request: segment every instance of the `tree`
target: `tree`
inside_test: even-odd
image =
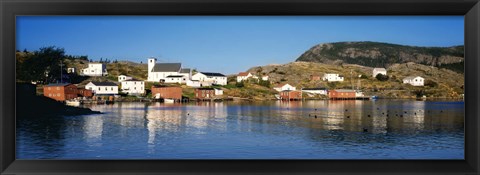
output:
[[[236,83],[236,87],[244,87],[244,83],[245,82],[241,81]]]
[[[19,70],[17,73],[17,79],[25,81],[42,81],[46,83],[60,81],[60,64],[65,58],[65,52],[63,48],[58,48],[54,46],[44,47],[39,49],[39,51],[34,51],[32,55],[27,56],[27,57],[23,63],[17,66]]]
[[[381,74],[380,73],[376,75],[376,79],[380,81],[387,81],[389,78],[387,75]]]

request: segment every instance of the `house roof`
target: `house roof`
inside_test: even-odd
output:
[[[413,79],[419,77],[423,79],[423,77],[417,76],[407,76],[409,77],[405,77],[404,80],[407,79]]]
[[[126,81],[142,81],[144,80],[140,80],[132,78],[133,79],[125,80]]]
[[[214,88],[197,88],[197,90],[214,90]]]
[[[340,92],[357,92],[355,90],[347,89],[336,89],[333,91]]]
[[[153,68],[152,71],[153,72],[178,72],[181,68],[181,63],[156,63]]]
[[[237,75],[240,76],[248,76],[249,72],[241,72]]]
[[[213,76],[220,77],[224,77],[226,76],[220,73],[208,72],[199,72],[207,76]]]
[[[328,90],[325,88],[302,88],[302,90]]]
[[[284,83],[280,84],[274,87],[278,88],[282,87],[286,85],[289,85],[288,83]],[[291,86],[292,85],[290,85],[290,86]]]
[[[386,69],[384,68],[375,68],[372,70],[377,71],[386,71]]]
[[[189,68],[182,68],[180,71],[180,73],[190,73],[191,71],[191,69]]]
[[[171,75],[167,76],[167,78],[179,78],[184,76],[182,75]]]
[[[63,87],[64,86],[70,85],[70,83],[50,83],[52,84],[44,85],[48,87],[61,86]]]
[[[110,82],[90,82],[96,86],[117,86],[117,84]]]

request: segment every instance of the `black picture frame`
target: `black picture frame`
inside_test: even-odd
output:
[[[480,29],[480,5],[478,0],[326,0],[205,0],[139,0],[105,0],[101,1],[89,0],[0,0],[1,19],[0,23],[1,53],[0,67],[0,174],[164,174],[277,174],[281,173],[294,174],[448,174],[478,174],[480,169],[479,122],[478,118],[479,100],[479,87]],[[283,160],[15,160],[15,92],[15,19],[16,15],[465,15],[465,160]]]

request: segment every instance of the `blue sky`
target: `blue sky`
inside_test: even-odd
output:
[[[63,47],[68,55],[88,55],[89,59],[97,60],[103,58],[141,62],[146,62],[147,58],[153,56],[164,62],[181,62],[184,67],[196,68],[201,71],[219,72],[229,74],[244,71],[253,66],[288,63],[293,61],[305,51],[317,44],[329,42],[354,41],[375,41],[406,45],[423,46],[436,46],[445,47],[464,44],[464,16],[324,16],[246,16],[240,17],[224,16],[85,16],[19,16],[17,20],[17,50],[36,50],[41,47],[52,46]]]

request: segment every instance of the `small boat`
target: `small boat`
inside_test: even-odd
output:
[[[173,99],[164,99],[164,102],[167,103],[173,103],[176,101]]]
[[[66,100],[66,105],[71,106],[75,106],[76,107],[80,106],[80,102],[81,101],[77,100],[73,99],[75,100]]]
[[[280,95],[279,94],[275,94],[275,98],[279,100],[281,99]]]
[[[156,93],[158,94],[155,94],[154,98],[156,99],[160,99],[160,93]]]

